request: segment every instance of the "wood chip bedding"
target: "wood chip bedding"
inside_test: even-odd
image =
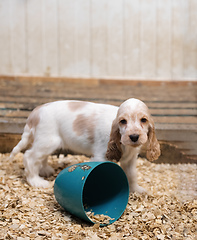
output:
[[[196,176],[197,166],[193,164],[172,165],[166,164],[155,164],[149,162],[145,159],[138,158],[138,180],[141,186],[147,189],[149,193],[145,195],[140,195],[135,193],[130,195],[129,202],[125,211],[121,218],[112,224],[101,228],[98,224],[92,225],[72,216],[68,213],[64,211],[54,198],[53,189],[54,180],[58,173],[64,168],[77,163],[90,160],[84,156],[69,155],[65,157],[62,155],[58,156],[50,156],[49,161],[56,171],[56,175],[51,177],[51,188],[45,189],[32,188],[26,183],[24,175],[24,169],[22,161],[24,154],[18,154],[13,161],[8,160],[8,154],[0,154],[0,235],[0,239],[15,239],[20,240],[27,239],[90,239],[94,240],[103,239],[130,239],[135,240],[140,239],[144,240],[149,239],[157,239],[161,240],[168,239],[196,239],[197,204],[196,187],[197,181]]]

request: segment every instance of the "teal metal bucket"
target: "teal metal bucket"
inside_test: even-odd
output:
[[[129,186],[127,178],[124,172],[120,166],[115,163],[111,162],[87,162],[85,163],[80,163],[66,168],[60,172],[55,181],[54,187],[54,191],[55,197],[58,203],[66,210],[72,214],[80,218],[93,223],[98,223],[102,226],[110,224],[117,220],[121,216],[125,209],[127,205],[129,196]]]

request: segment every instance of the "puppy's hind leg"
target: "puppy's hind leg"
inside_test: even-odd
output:
[[[49,182],[43,178],[39,176],[39,172],[42,165],[42,161],[47,157],[42,155],[38,156],[38,153],[34,151],[33,147],[32,149],[26,151],[24,155],[24,160],[25,172],[27,181],[31,186],[36,187],[41,187],[45,188],[49,186]]]
[[[42,163],[42,166],[39,172],[39,175],[42,177],[48,177],[54,174],[54,169],[49,165],[48,164],[48,158],[46,157]]]
[[[44,188],[49,186],[49,182],[40,176],[46,176],[46,177],[50,175],[54,172],[53,168],[48,165],[47,160],[48,156],[61,146],[61,140],[60,138],[53,135],[54,136],[43,137],[44,140],[42,142],[40,139],[35,141],[35,142],[30,150],[26,151],[24,157],[24,161],[26,176],[28,182],[31,186],[40,187],[44,187]],[[46,142],[45,139],[49,139]]]

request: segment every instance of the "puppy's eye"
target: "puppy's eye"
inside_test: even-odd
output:
[[[142,123],[146,123],[147,121],[147,119],[146,118],[142,118],[141,121]]]
[[[123,119],[119,122],[122,124],[127,124],[127,121],[124,119]]]

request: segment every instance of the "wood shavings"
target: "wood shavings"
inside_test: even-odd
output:
[[[75,165],[71,166],[69,169],[68,167],[68,172],[73,172],[77,167],[78,166]]]
[[[97,224],[99,223],[100,224],[109,224],[111,220],[113,220],[116,218],[111,218],[110,216],[102,214],[95,214],[95,213],[91,211],[87,211],[89,212],[86,212],[86,214],[91,221]]]
[[[97,224],[93,225],[77,218],[67,212],[56,202],[53,191],[53,185],[48,189],[40,189],[31,187],[27,183],[24,175],[23,154],[19,153],[12,162],[8,158],[9,154],[0,154],[0,239],[65,239],[63,240],[72,239],[108,239],[112,240],[121,239],[132,239],[136,240],[141,239],[158,239],[162,240],[171,239],[192,240],[196,239],[197,211],[196,185],[197,183],[196,175],[197,167],[195,164],[179,164],[175,165],[151,163],[144,159],[138,159],[137,165],[138,171],[138,181],[140,185],[149,191],[149,194],[140,195],[136,193],[130,195],[129,201],[126,209],[120,219],[109,225],[102,227]],[[74,164],[90,161],[88,157],[70,155],[66,156],[62,155],[58,157],[54,155],[49,157],[49,163],[55,170],[55,174],[48,179],[53,183],[58,173],[65,168]]]

